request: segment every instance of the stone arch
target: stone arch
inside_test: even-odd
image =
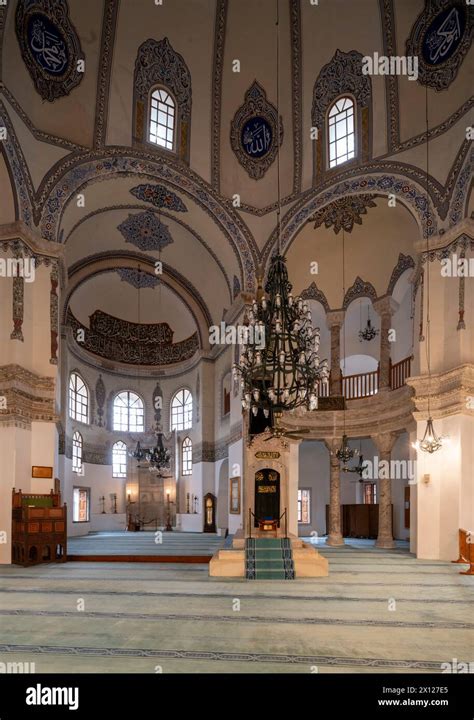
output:
[[[56,242],[59,238],[61,221],[63,213],[76,194],[91,184],[123,173],[157,182],[162,180],[169,187],[187,196],[209,216],[229,243],[238,261],[241,271],[241,278],[246,290],[252,292],[255,288],[255,282],[258,253],[258,248],[249,229],[234,210],[228,204],[224,204],[205,182],[191,170],[165,157],[158,158],[148,153],[115,148],[104,153],[90,152],[60,162],[41,187],[34,220],[40,225],[42,235],[45,239]]]
[[[426,189],[420,184],[405,176],[390,174],[387,165],[377,163],[378,169],[371,165],[372,172],[362,172],[360,167],[349,172],[345,179],[331,184],[327,188],[306,196],[290,209],[282,220],[281,239],[281,252],[286,253],[305,223],[309,221],[314,214],[328,205],[335,200],[350,195],[355,195],[371,193],[386,196],[393,195],[396,201],[406,207],[417,223],[421,236],[428,232],[429,237],[438,231],[438,217],[432,196],[430,194],[427,201]],[[278,239],[278,230],[276,226],[265,245],[262,255],[265,264],[268,264],[272,251]]]

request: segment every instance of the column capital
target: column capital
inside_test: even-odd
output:
[[[386,296],[379,299],[374,302],[373,306],[375,310],[380,316],[384,315],[388,315],[392,316],[396,313],[399,307],[399,303],[394,300],[391,296]]]
[[[335,310],[327,312],[326,317],[327,327],[330,329],[335,326],[341,327],[343,325],[345,316],[345,310]]]
[[[389,432],[385,433],[382,433],[370,436],[376,446],[380,454],[390,454],[396,441],[398,437],[398,434],[393,432]]]

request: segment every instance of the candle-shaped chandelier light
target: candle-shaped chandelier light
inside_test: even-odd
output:
[[[278,417],[283,411],[305,406],[309,411],[318,407],[318,390],[320,383],[327,382],[329,374],[327,360],[320,362],[318,354],[320,339],[319,328],[313,328],[311,312],[307,303],[300,297],[293,298],[284,257],[276,253],[272,259],[265,288],[266,294],[259,300],[254,300],[248,315],[249,322],[239,363],[233,366],[234,378],[240,380],[243,410],[250,410],[255,416],[261,408],[266,418],[271,412]]]

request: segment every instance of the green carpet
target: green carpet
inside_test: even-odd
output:
[[[291,544],[289,540],[284,538],[247,538],[246,541],[245,555],[246,579],[253,580],[293,580],[295,577],[292,555]]]

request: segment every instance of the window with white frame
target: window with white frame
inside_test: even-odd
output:
[[[84,423],[88,423],[89,393],[87,387],[81,377],[76,373],[71,373],[69,381],[69,414],[70,418]]]
[[[72,468],[73,472],[78,473],[82,473],[83,463],[82,457],[83,445],[83,440],[81,434],[76,430],[73,435],[72,448]]]
[[[189,437],[184,439],[182,446],[182,475],[192,475],[192,442]]]
[[[311,520],[310,517],[311,489],[298,489],[298,523],[303,524],[310,524]]]
[[[128,391],[123,391],[115,397],[113,405],[113,428],[115,431],[140,432],[144,432],[144,412],[143,401],[136,393]]]
[[[333,168],[355,157],[355,132],[354,101],[349,97],[342,97],[334,102],[329,111],[328,118],[328,143],[329,167]]]
[[[127,475],[127,449],[125,443],[121,441],[117,441],[113,446],[112,451],[112,473],[113,477],[120,478],[125,478]]]
[[[181,389],[173,397],[171,405],[171,430],[177,430],[177,431],[189,429],[192,427],[192,419],[193,405],[192,396],[189,390],[185,389]]]
[[[170,94],[163,88],[157,88],[152,92],[150,101],[149,141],[173,152],[174,149],[175,115],[176,109],[174,100]]]

